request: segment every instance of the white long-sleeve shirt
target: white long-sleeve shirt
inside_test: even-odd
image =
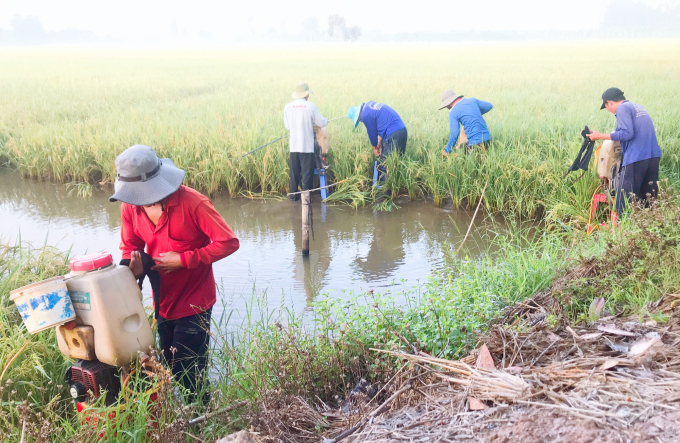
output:
[[[290,152],[309,153],[314,153],[314,134],[313,125],[320,127],[324,127],[328,124],[328,119],[324,118],[313,103],[303,99],[296,99],[284,107],[284,124],[289,133],[289,144]]]

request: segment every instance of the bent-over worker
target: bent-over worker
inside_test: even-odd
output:
[[[616,210],[620,217],[630,194],[645,203],[647,195],[656,196],[658,189],[659,167],[661,152],[657,139],[654,126],[650,116],[643,106],[628,101],[621,90],[613,87],[606,90],[602,95],[603,104],[600,109],[604,109],[616,115],[616,128],[614,132],[605,134],[594,131],[587,136],[592,140],[611,140],[620,142],[623,157],[616,195]]]
[[[152,269],[160,273],[160,291],[154,290],[155,309],[158,314],[157,329],[164,359],[171,368],[174,376],[190,393],[190,402],[203,388],[202,379],[207,360],[211,312],[216,300],[216,286],[211,264],[238,251],[239,241],[234,233],[214,207],[208,198],[191,188],[181,185],[186,173],[177,168],[170,159],[159,159],[151,146],[135,145],[122,152],[115,160],[116,168],[115,192],[110,201],[121,201],[121,250],[123,259],[129,259],[129,267],[137,279],[143,278],[146,272],[142,260],[143,251],[153,258]]]
[[[298,84],[292,94],[293,101],[287,104],[284,109],[284,124],[289,133],[290,166],[289,173],[289,193],[298,192],[299,186],[303,191],[313,189],[314,170],[316,166],[316,158],[320,149],[315,139],[314,125],[321,128],[327,126],[328,120],[321,115],[315,105],[307,99],[311,92],[307,83],[302,82]],[[293,201],[301,199],[299,194],[290,197]]]
[[[393,151],[402,156],[405,152],[408,136],[407,128],[399,115],[393,109],[386,105],[375,101],[369,101],[358,106],[352,107],[348,110],[348,117],[353,121],[355,129],[358,125],[359,121],[363,122],[375,156],[379,158],[378,161],[379,180],[382,180],[386,173],[385,160]]]
[[[488,147],[491,137],[486,122],[482,116],[491,110],[493,106],[491,103],[473,98],[466,98],[462,95],[456,94],[453,90],[449,89],[442,93],[440,110],[446,108],[450,109],[449,116],[449,122],[451,134],[448,142],[443,152],[443,157],[448,157],[455,145],[458,150],[456,143],[460,134],[460,127],[462,124],[467,139],[464,146],[466,155],[475,146],[481,145]]]

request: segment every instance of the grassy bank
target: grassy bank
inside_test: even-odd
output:
[[[679,176],[680,114],[674,100],[680,74],[678,41],[639,41],[631,42],[569,43],[407,47],[250,48],[206,51],[100,51],[89,53],[67,49],[0,50],[0,62],[9,68],[0,72],[0,157],[27,176],[62,181],[110,183],[114,175],[114,157],[134,143],[148,143],[188,172],[186,183],[208,193],[224,191],[232,195],[265,195],[287,191],[287,148],[284,141],[236,163],[241,154],[285,133],[281,112],[295,83],[304,78],[317,93],[312,97],[323,114],[330,118],[346,114],[347,107],[372,99],[387,103],[399,112],[409,129],[409,144],[404,162],[392,165],[387,188],[393,194],[432,195],[438,205],[450,197],[456,205],[477,199],[488,179],[485,203],[489,210],[533,214],[541,207],[560,216],[584,217],[596,180],[586,177],[575,185],[562,177],[581,144],[578,133],[585,124],[604,132],[615,126],[614,116],[598,109],[601,91],[614,84],[622,88],[630,99],[644,105],[652,115],[663,150],[662,171],[673,180]],[[494,103],[494,109],[486,116],[495,143],[486,154],[442,160],[440,154],[449,134],[446,111],[437,111],[440,93],[447,88]],[[348,120],[340,120],[329,125],[331,170],[335,181],[346,180],[331,197],[361,204],[371,198],[369,190],[373,159],[363,126],[353,131]]]
[[[451,257],[446,268],[421,288],[406,288],[396,297],[372,293],[358,294],[350,303],[328,298],[316,303],[311,323],[285,310],[269,311],[255,297],[249,305],[252,313],[259,308],[263,312],[248,316],[242,325],[231,324],[228,317],[215,319],[211,370],[213,399],[207,410],[212,412],[239,401],[247,402],[237,410],[210,418],[200,426],[188,429],[185,422],[195,412],[184,410],[169,387],[161,389],[162,407],[152,411],[144,394],[117,411],[116,427],[105,421],[95,426],[79,426],[68,394],[60,382],[68,362],[57,350],[53,331],[45,331],[33,336],[26,335],[14,306],[6,299],[9,289],[65,271],[65,256],[47,248],[31,251],[25,248],[6,248],[0,259],[2,302],[0,317],[0,367],[5,370],[0,391],[3,408],[0,417],[0,440],[18,443],[23,422],[27,422],[26,442],[89,442],[103,431],[107,441],[192,441],[185,430],[207,442],[236,429],[252,427],[272,438],[286,436],[287,441],[311,441],[331,426],[320,411],[327,407],[340,407],[354,385],[363,377],[376,386],[384,386],[396,373],[402,364],[370,349],[417,350],[450,359],[464,356],[506,306],[547,290],[557,297],[571,322],[588,322],[588,312],[594,298],[604,297],[609,314],[645,314],[647,306],[664,295],[680,291],[680,262],[676,246],[680,238],[680,198],[667,184],[651,210],[638,210],[618,229],[587,236],[579,230],[558,234],[532,230],[514,230],[496,238],[496,253],[474,261]]]
[[[562,249],[560,242],[549,240],[531,251],[519,248],[520,238],[515,242],[507,238],[502,257],[480,261],[462,261],[452,257],[450,264],[455,271],[434,276],[424,288],[404,288],[396,297],[406,299],[405,304],[396,305],[391,296],[358,293],[354,301],[345,304],[329,298],[318,303],[311,323],[286,310],[268,311],[256,296],[249,304],[250,314],[242,325],[230,324],[228,317],[216,319],[213,328],[212,386],[213,400],[208,410],[213,411],[242,400],[248,404],[234,413],[209,420],[198,431],[203,439],[210,439],[238,428],[254,425],[271,434],[296,431],[279,424],[288,422],[278,415],[277,406],[302,398],[314,404],[338,405],[336,395],[344,398],[361,377],[382,384],[394,375],[395,367],[391,359],[377,358],[370,348],[376,346],[398,348],[405,344],[395,337],[395,332],[424,350],[450,356],[459,355],[474,342],[475,334],[506,305],[548,285],[558,263],[550,255]],[[28,441],[63,441],[87,441],[99,432],[105,432],[108,441],[130,441],[130,435],[138,435],[134,441],[156,441],[185,430],[184,420],[191,415],[183,410],[170,391],[166,390],[158,432],[147,436],[146,429],[154,421],[143,398],[118,413],[117,427],[104,423],[97,427],[79,426],[72,402],[62,380],[68,361],[58,352],[54,331],[50,330],[31,336],[26,333],[14,305],[6,298],[9,291],[28,282],[63,273],[66,256],[47,249],[35,250],[17,247],[7,249],[2,275],[2,340],[0,344],[0,368],[8,367],[1,392],[4,412],[0,420],[0,437],[4,441],[19,442],[23,421],[27,422]]]

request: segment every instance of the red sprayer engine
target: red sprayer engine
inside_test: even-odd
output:
[[[66,371],[65,378],[65,382],[69,387],[71,395],[77,403],[90,403],[99,398],[102,394],[106,395],[104,403],[108,406],[116,402],[121,387],[120,376],[120,369],[113,366],[107,365],[95,360],[90,361],[84,360],[76,360],[75,364]]]

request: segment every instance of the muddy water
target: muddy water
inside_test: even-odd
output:
[[[464,236],[471,219],[471,213],[455,210],[437,209],[428,201],[403,202],[397,211],[377,213],[368,208],[355,209],[342,205],[323,205],[316,199],[313,205],[314,239],[310,241],[310,257],[304,260],[301,254],[301,205],[285,201],[265,201],[217,197],[213,199],[214,205],[240,239],[241,247],[236,253],[214,264],[215,277],[221,289],[215,315],[232,313],[231,322],[244,318],[247,305],[251,302],[253,293],[259,296],[272,308],[284,306],[301,313],[319,294],[328,293],[331,297],[349,298],[351,294],[372,289],[378,292],[398,292],[404,288],[424,283],[432,272],[445,266],[445,251],[449,244],[458,244]],[[96,189],[91,197],[83,199],[63,185],[22,179],[14,172],[0,169],[0,240],[4,243],[20,240],[38,246],[45,244],[54,245],[75,255],[103,251],[112,252],[115,260],[119,259],[120,222],[119,203],[108,203],[109,192]],[[488,239],[480,220],[465,244],[469,253],[478,254],[485,250]]]

